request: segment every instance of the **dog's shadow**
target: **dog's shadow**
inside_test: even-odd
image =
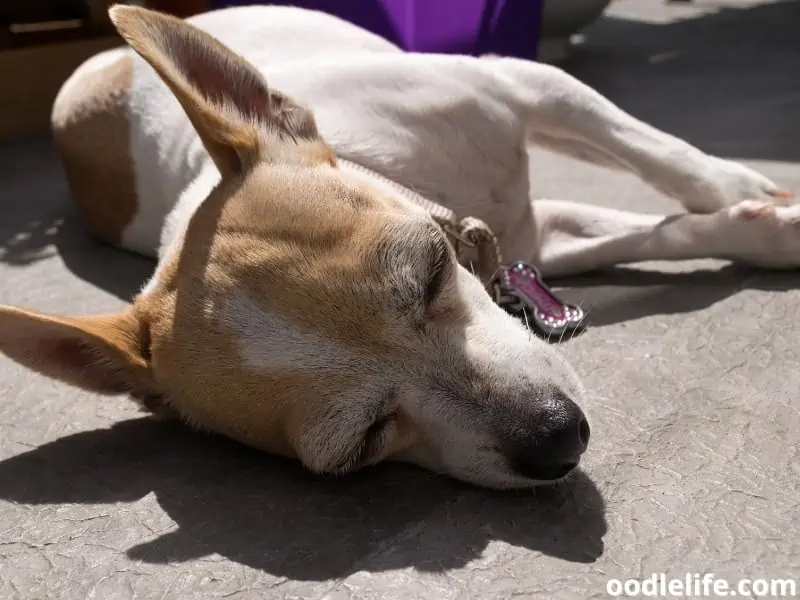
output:
[[[800,289],[800,271],[769,271],[738,264],[725,264],[718,267],[705,267],[689,271],[669,272],[622,266],[555,281],[553,287],[565,301],[580,305],[587,310],[587,324],[591,327],[599,327],[623,323],[650,316],[692,313],[707,308],[744,290],[757,290],[775,292],[784,292]]]
[[[154,261],[112,247],[96,240],[89,235],[69,197],[68,188],[51,140],[47,138],[36,138],[0,145],[0,264],[18,267],[28,267],[57,255],[67,269],[79,278],[96,286],[124,301],[130,301],[154,269]]]
[[[303,470],[296,461],[278,459],[219,437],[192,432],[184,427],[141,418],[118,423],[110,428],[70,435],[0,463],[0,498],[22,504],[133,502],[152,492],[177,527],[153,540],[128,549],[129,558],[154,563],[184,561],[215,553],[282,578],[318,581],[345,576],[356,570],[380,571],[410,566],[436,572],[459,567],[480,556],[490,541],[500,540],[569,561],[592,562],[602,554],[606,529],[604,501],[595,485],[583,473],[554,489],[523,493],[494,492],[467,486],[412,467],[384,465],[339,478],[320,477]],[[399,541],[394,549],[389,540]]]

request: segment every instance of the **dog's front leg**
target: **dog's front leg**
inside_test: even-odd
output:
[[[691,212],[709,213],[745,200],[767,201],[792,196],[762,175],[740,164],[709,155],[682,140],[648,125],[625,112],[594,90],[560,69],[547,65],[516,59],[500,58],[485,61],[484,65],[497,77],[511,85],[511,91],[519,103],[527,125],[529,142],[603,166],[631,171],[647,183],[679,201]]]
[[[533,259],[545,276],[571,275],[621,264],[652,260],[678,260],[700,258],[720,258],[772,268],[800,268],[800,205],[778,206],[766,202],[746,201],[710,214],[646,215],[558,200],[537,200],[532,203],[538,246]]]

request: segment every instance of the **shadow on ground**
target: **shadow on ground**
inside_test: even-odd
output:
[[[689,313],[705,309],[743,290],[758,290],[774,292],[785,292],[800,288],[800,276],[798,272],[769,271],[738,265],[729,264],[716,268],[699,268],[695,270],[671,273],[631,267],[619,267],[552,282],[559,295],[564,301],[579,305],[588,310],[587,323],[590,327],[598,327],[631,321],[650,316]]]
[[[34,139],[3,145],[0,149],[0,248],[0,262],[22,267],[57,254],[63,260],[65,267],[78,277],[124,300],[131,300],[153,269],[153,261],[114,248],[90,237],[81,223],[71,202],[65,180],[52,145],[48,139]]]
[[[23,504],[133,502],[152,492],[177,528],[127,552],[132,559],[155,563],[182,561],[217,553],[242,564],[291,579],[321,581],[361,570],[380,571],[411,566],[426,571],[440,571],[460,567],[479,556],[491,540],[499,540],[571,561],[591,563],[601,555],[606,528],[604,503],[595,485],[582,473],[562,487],[530,493],[502,493],[473,488],[411,467],[385,465],[340,478],[323,478],[310,474],[293,461],[275,458],[221,438],[194,433],[182,427],[142,418],[119,423],[110,428],[71,435],[0,463],[0,498]],[[438,533],[437,539],[455,538],[460,543],[422,544],[409,553],[383,552],[387,541],[405,532],[412,537],[421,527]]]
[[[708,152],[729,158],[792,161],[800,160],[800,76],[800,44],[797,37],[800,26],[800,1],[789,0],[747,7],[730,7],[719,1],[713,13],[662,24],[607,16],[586,30],[586,42],[564,67],[640,119],[686,140]],[[666,4],[662,10],[666,16],[686,8]]]

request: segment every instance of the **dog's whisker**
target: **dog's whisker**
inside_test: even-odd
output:
[[[533,336],[535,334],[533,334],[531,326],[528,315],[526,311],[523,311],[523,315],[525,322],[525,324],[529,332],[529,336]]]

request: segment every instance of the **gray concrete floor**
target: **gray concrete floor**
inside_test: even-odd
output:
[[[800,382],[800,321],[796,320],[798,274],[761,272],[714,261],[624,267],[563,283],[568,297],[592,307],[593,328],[562,346],[592,390],[593,441],[583,472],[571,485],[535,494],[491,494],[409,468],[383,467],[336,480],[313,477],[291,462],[278,460],[231,443],[148,421],[122,399],[98,398],[46,381],[3,361],[0,370],[0,598],[331,598],[604,598],[608,578],[644,577],[661,571],[675,577],[707,570],[722,578],[799,576],[800,568],[797,389]],[[604,20],[587,31],[586,42],[566,67],[631,112],[710,151],[751,164],[783,184],[800,192],[800,2],[697,0],[691,5],[667,5],[658,0],[617,0]],[[83,233],[71,210],[64,181],[48,143],[39,139],[0,149],[0,302],[78,315],[117,309],[134,293],[152,267],[147,261],[96,244]],[[648,211],[676,211],[674,205],[631,178],[536,152],[534,186],[543,195]]]

